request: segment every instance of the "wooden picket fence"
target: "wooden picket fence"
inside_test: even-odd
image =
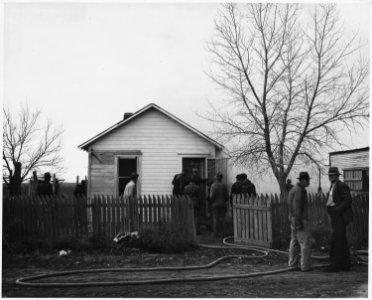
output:
[[[240,243],[242,242],[261,246],[270,247],[273,238],[272,231],[272,221],[269,197],[261,196],[256,198],[252,197],[250,198],[245,195],[236,195],[233,199],[234,236],[234,241]]]
[[[290,225],[288,220],[289,208],[287,201],[280,201],[278,195],[262,195],[250,198],[245,195],[234,195],[233,203],[234,241],[239,242],[268,247],[280,247],[289,243],[290,235]],[[368,245],[368,211],[369,201],[368,194],[362,194],[358,195],[353,195],[352,207],[354,215],[354,219],[347,228],[349,240],[352,239],[354,243],[366,246]],[[312,229],[331,230],[330,220],[326,208],[326,195],[308,194],[309,214],[309,223]]]
[[[147,227],[155,227],[162,223],[172,223],[172,227],[187,239],[195,240],[195,234],[194,215],[192,203],[188,197],[182,196],[171,196],[167,195],[155,196],[144,196],[140,196],[134,201],[124,201],[123,197],[101,196],[94,197],[92,204],[93,209],[92,220],[94,233],[109,236],[114,236],[120,232],[125,232],[138,231],[145,226]]]
[[[71,196],[22,196],[11,197],[6,195],[3,199],[3,236],[11,235],[13,239],[25,237],[46,237],[57,238],[63,236],[81,237],[91,235],[103,235],[111,238],[120,232],[139,230],[143,226],[154,227],[162,223],[171,223],[172,227],[189,240],[195,240],[194,214],[191,200],[187,197],[161,196],[140,196],[131,204],[122,197],[102,196],[96,196],[88,202],[86,198]]]
[[[88,208],[86,199],[81,197],[45,196],[3,196],[3,235],[7,236],[11,235],[15,239],[21,236],[26,236],[30,237],[34,236],[43,237],[72,236],[79,237],[86,236],[88,232],[87,209]]]

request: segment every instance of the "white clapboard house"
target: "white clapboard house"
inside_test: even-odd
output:
[[[121,195],[126,184],[130,179],[130,174],[134,172],[139,173],[138,194],[147,195],[168,195],[172,193],[172,178],[186,168],[190,173],[193,168],[197,168],[200,176],[205,179],[212,180],[216,172],[220,171],[224,173],[226,178],[227,167],[222,145],[155,104],[150,104],[134,113],[125,113],[122,120],[80,145],[80,149],[87,151],[88,155],[88,197],[96,195]]]
[[[350,186],[351,191],[358,193],[363,192],[369,192],[369,147],[364,147],[366,148],[361,148],[342,151],[333,152],[329,153],[329,162],[330,166],[338,167],[342,174],[341,179]]]

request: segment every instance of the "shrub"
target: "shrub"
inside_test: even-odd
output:
[[[172,223],[161,222],[152,226],[148,225],[143,225],[139,232],[140,238],[139,243],[139,247],[143,249],[147,250],[151,252],[166,253],[177,253],[182,252],[188,249],[194,245],[194,241],[185,235],[180,232],[179,227]]]
[[[91,244],[87,238],[79,238],[71,236],[63,236],[58,238],[53,241],[53,249],[62,250],[64,250],[68,249],[77,251],[82,250],[87,250],[91,248]]]
[[[3,242],[3,251],[8,252],[6,253],[21,254],[28,254],[34,252],[48,252],[52,251],[53,247],[53,241],[50,239],[42,238],[24,237],[21,239],[17,239],[19,240],[9,242],[7,241]]]
[[[113,243],[112,239],[104,235],[97,234],[90,237],[89,237],[88,241],[91,249],[100,250],[108,250],[112,249],[114,241]]]

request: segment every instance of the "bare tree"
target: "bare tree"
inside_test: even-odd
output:
[[[27,104],[22,106],[19,112],[18,117],[12,113],[8,108],[3,108],[3,181],[9,186],[16,173],[19,172],[18,176],[21,184],[32,170],[39,170],[42,168],[53,168],[60,171],[60,165],[62,158],[60,154],[61,150],[61,136],[63,132],[63,128],[53,128],[51,121],[47,120],[43,127],[39,127],[41,115],[40,110],[31,111]]]
[[[312,162],[320,166],[324,163],[323,152],[343,143],[338,134],[346,130],[352,131],[368,124],[368,61],[364,61],[360,53],[361,46],[356,33],[347,39],[335,5],[318,5],[306,15],[298,4],[257,4],[224,4],[220,20],[215,21],[216,34],[208,46],[213,58],[209,75],[220,86],[227,90],[230,97],[224,101],[223,108],[211,103],[212,112],[207,118],[215,122],[217,134],[231,145],[231,155],[235,163],[244,164],[260,173],[271,169],[278,182],[282,195],[285,194],[285,181],[295,164]]]

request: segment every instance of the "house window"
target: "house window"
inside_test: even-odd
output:
[[[343,170],[344,172],[344,181],[349,187],[351,191],[360,192],[365,192],[369,191],[369,176],[368,169],[349,169],[347,170]]]
[[[119,195],[122,195],[124,191],[126,184],[130,181],[130,177],[132,173],[137,173],[137,157],[129,158],[120,158],[119,156],[118,161],[118,191]]]

